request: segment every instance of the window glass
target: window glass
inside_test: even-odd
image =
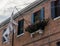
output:
[[[24,25],[24,20],[20,20],[18,23],[18,31],[17,35],[19,35],[23,33],[24,27],[23,29]]]

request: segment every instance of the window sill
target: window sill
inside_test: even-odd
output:
[[[17,35],[17,38],[25,34],[23,33],[19,35]]]
[[[57,16],[59,17],[54,18],[54,20],[60,19],[60,16]]]

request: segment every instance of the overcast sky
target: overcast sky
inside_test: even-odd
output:
[[[14,7],[16,6],[18,9],[19,10],[20,10],[27,6],[31,3],[35,1],[36,0],[0,0],[0,23],[5,20],[9,17],[10,17],[11,14],[14,8],[14,13],[18,12],[17,11]]]

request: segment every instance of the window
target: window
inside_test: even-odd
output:
[[[5,37],[2,37],[2,42],[6,42],[6,41]],[[5,33],[6,29],[4,29],[3,34]]]
[[[19,36],[23,34],[24,26],[24,18],[22,21],[21,19],[18,23],[18,30],[17,35]]]
[[[40,19],[40,10],[34,13],[34,22],[41,20]]]
[[[56,18],[56,17],[60,16],[60,0],[56,0],[58,1],[52,1],[51,4],[51,14],[52,18]]]
[[[33,12],[32,19],[32,23],[37,23],[35,22],[42,21],[44,18],[44,8],[42,8],[42,9],[34,13]]]
[[[9,35],[10,33],[9,28],[5,28],[7,29],[4,29],[3,33],[2,38],[3,43],[9,42]]]
[[[55,43],[58,45],[56,46],[60,46],[60,42]]]

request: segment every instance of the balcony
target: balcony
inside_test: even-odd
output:
[[[33,33],[39,30],[39,29],[43,31],[44,31],[45,27],[46,25],[47,27],[47,24],[49,20],[50,19],[45,19],[42,21],[40,21],[34,24],[29,25],[25,30],[26,31],[30,32],[28,33]]]

